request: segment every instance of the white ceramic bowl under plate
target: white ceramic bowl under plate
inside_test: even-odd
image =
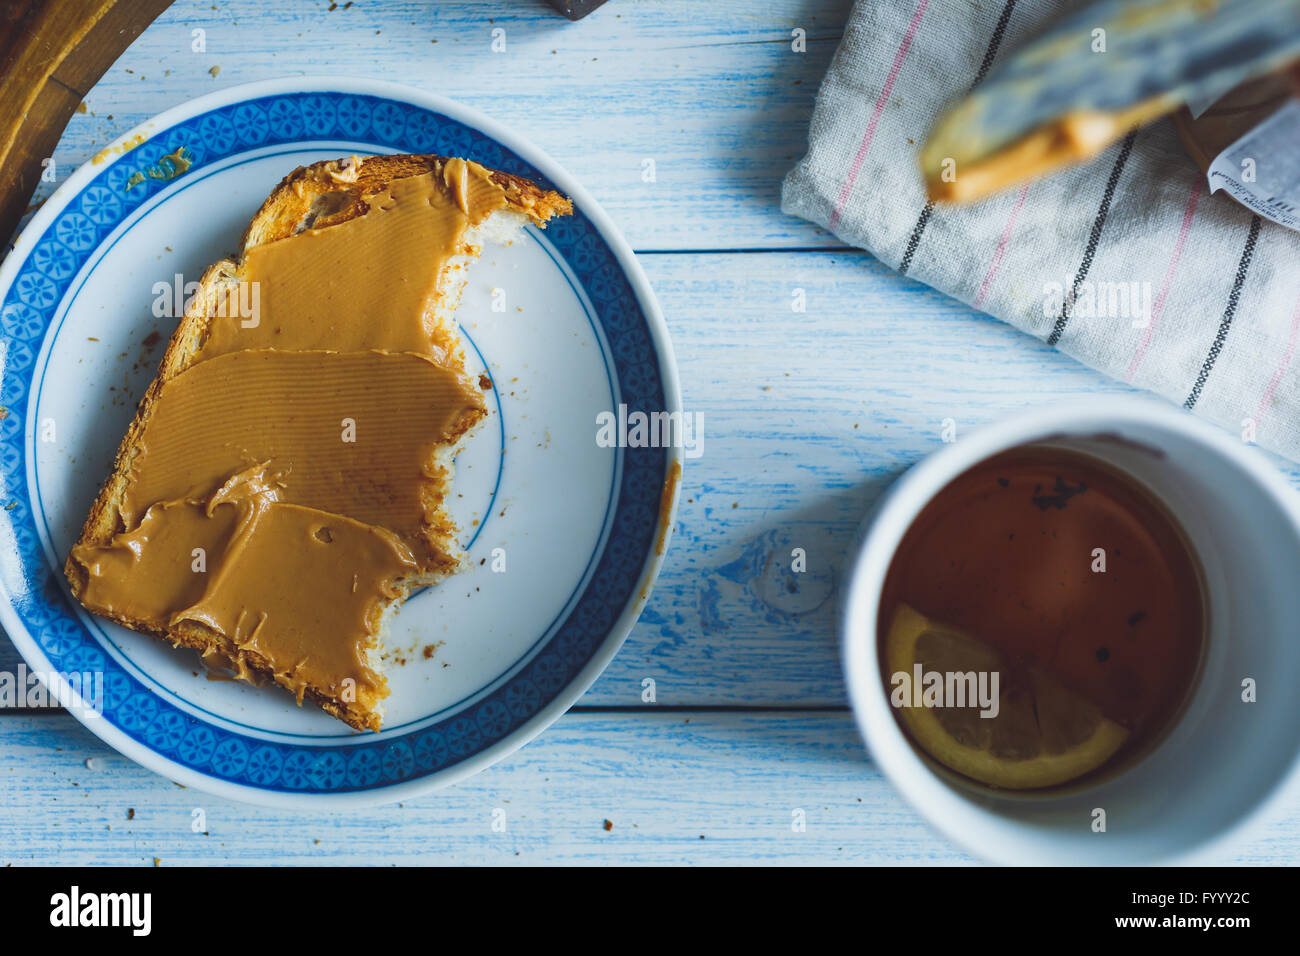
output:
[[[675,511],[680,449],[602,447],[596,441],[598,413],[614,409],[680,412],[679,388],[668,333],[643,272],[610,220],[578,184],[540,151],[475,112],[428,93],[372,81],[298,78],[236,87],[192,101],[146,122],[77,170],[34,217],[0,270],[0,400],[9,413],[0,422],[0,621],[30,666],[59,685],[63,673],[103,674],[102,716],[82,716],[85,725],[118,750],[179,783],[249,802],[276,805],[354,805],[398,800],[472,774],[517,748],[555,720],[589,687],[616,652],[644,605],[667,544]],[[502,248],[488,247],[472,271],[459,313],[472,370],[491,373],[490,415],[459,455],[452,507],[472,569],[407,601],[387,641],[390,690],[384,731],[362,734],[277,690],[205,679],[195,656],[89,615],[70,597],[60,569],[177,320],[155,317],[156,284],[194,281],[208,264],[235,251],[243,228],[275,184],[295,167],[326,159],[387,151],[464,156],[557,189],[574,199],[575,212]],[[506,309],[493,311],[494,290],[504,290]]]

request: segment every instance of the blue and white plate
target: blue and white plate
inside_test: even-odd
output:
[[[679,390],[667,331],[643,272],[610,220],[577,183],[537,149],[471,110],[411,89],[369,81],[293,79],[238,87],[195,100],[143,124],[77,170],[35,216],[0,270],[0,405],[0,621],[29,664],[59,687],[67,674],[103,674],[99,706],[77,716],[114,748],[177,782],[245,801],[277,805],[353,805],[397,800],[472,774],[522,745],[564,712],[601,673],[633,625],[660,565],[675,509],[681,450],[670,447],[617,447],[597,440],[597,415],[619,409],[679,412]],[[383,732],[360,734],[277,690],[206,679],[194,655],[89,615],[71,598],[60,570],[176,321],[175,304],[208,264],[235,251],[243,228],[274,185],[296,166],[347,155],[387,151],[465,156],[557,189],[574,199],[576,212],[503,248],[488,247],[472,271],[458,317],[471,346],[466,352],[494,381],[489,417],[459,456],[453,508],[473,569],[409,600],[396,618],[387,643],[391,694]]]

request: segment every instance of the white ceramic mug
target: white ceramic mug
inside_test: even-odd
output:
[[[1124,864],[1219,859],[1229,855],[1262,820],[1300,799],[1300,497],[1259,451],[1173,407],[1143,399],[1119,398],[1031,411],[973,431],[917,463],[884,494],[862,526],[843,594],[841,634],[846,684],[860,729],[877,764],[909,801],[952,840],[988,861],[1020,864]],[[879,599],[887,570],[906,531],[932,498],[961,473],[991,456],[1017,446],[1046,442],[1085,452],[1126,471],[1154,493],[1183,526],[1205,574],[1209,634],[1203,669],[1182,717],[1157,747],[1133,766],[1093,786],[1058,794],[1000,794],[936,771],[910,744],[891,710],[877,652]],[[1255,681],[1256,702],[1243,701],[1243,680]],[[1105,811],[1105,832],[1095,831],[1098,808]]]

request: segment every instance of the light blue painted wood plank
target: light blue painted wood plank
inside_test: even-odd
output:
[[[780,179],[804,152],[813,98],[840,37],[851,0],[718,0],[708,3],[664,3],[651,0],[620,0],[573,24],[540,2],[468,2],[431,4],[415,0],[363,3],[330,12],[324,2],[294,4],[179,0],[143,33],[86,97],[89,112],[73,117],[55,153],[61,178],[135,123],[198,95],[238,83],[297,74],[353,75],[402,82],[477,107],[535,142],[569,169],[613,216],[636,248],[722,248],[835,244],[828,233],[778,212]],[[806,31],[805,53],[790,49],[793,28]],[[493,30],[504,30],[505,51],[492,52]],[[641,178],[645,159],[655,161],[655,182]],[[194,52],[195,30],[202,30],[203,52]]]
[[[68,717],[51,715],[0,720],[0,746],[9,757],[2,774],[10,797],[0,804],[0,863],[159,864],[572,864],[967,863],[971,859],[953,849],[908,808],[865,757],[849,718],[843,713],[660,713],[634,716],[568,715],[534,743],[482,774],[443,791],[396,805],[355,812],[303,813],[244,807],[171,784],[110,751]],[[1300,814],[1295,814],[1238,851],[1235,862],[1284,864],[1300,862]],[[208,834],[191,831],[195,809],[203,812]],[[805,811],[806,832],[792,830],[792,811]],[[494,810],[504,812],[505,832],[492,830]]]
[[[949,414],[972,426],[1030,402],[1126,390],[941,296],[892,275],[864,255],[644,256],[675,337],[688,408],[707,415],[707,453],[687,468],[678,538],[650,607],[614,664],[583,704],[637,704],[642,676],[655,676],[661,703],[822,704],[840,701],[831,608],[842,548],[869,502],[892,477],[936,443],[938,421]],[[585,182],[639,249],[739,248],[830,245],[830,236],[777,210],[780,177],[803,150],[808,113],[850,0],[677,4],[617,0],[581,24],[566,24],[539,4],[389,2],[327,12],[326,2],[296,7],[180,0],[141,38],[88,97],[89,112],[74,118],[55,155],[64,175],[134,123],[191,97],[229,84],[299,72],[367,75],[410,83],[479,107],[540,144]],[[964,861],[907,809],[866,760],[845,713],[677,714],[660,711],[619,715],[574,714],[504,764],[452,789],[403,805],[350,814],[306,815],[245,808],[176,787],[114,754],[67,717],[10,715],[0,723],[10,798],[0,805],[0,850],[6,862],[498,862],[919,862]],[[1242,852],[1239,862],[1295,863],[1300,857],[1300,817],[1294,814]],[[823,560],[794,597],[771,588],[770,563],[796,542]],[[789,51],[789,30],[799,25],[809,32],[808,54]],[[788,311],[796,285],[810,296],[807,315]],[[190,832],[193,808],[204,808],[211,836]],[[790,833],[790,810],[807,809],[808,833]],[[507,54],[490,53],[492,27],[507,30]],[[644,158],[656,159],[656,183],[640,181]],[[492,833],[491,813],[506,810],[507,833]],[[194,28],[206,30],[207,52],[190,50]],[[13,649],[0,644],[0,667],[13,666]]]
[[[705,415],[704,455],[686,464],[676,537],[655,594],[627,645],[583,702],[635,704],[642,677],[655,677],[661,703],[825,704],[841,702],[834,601],[847,549],[866,509],[901,471],[939,446],[942,419],[955,418],[959,434],[1024,407],[1107,394],[1138,394],[1000,323],[890,271],[868,255],[820,253],[712,256],[696,261],[681,256],[642,257],[665,310],[676,346],[686,409]],[[793,546],[806,548],[810,568],[805,575],[784,575]],[[807,313],[792,313],[792,290],[805,289]],[[1268,455],[1295,483],[1300,468]]]
[[[1142,394],[1107,379],[1008,327],[892,272],[864,253],[766,253],[641,256],[663,307],[675,345],[687,409],[705,416],[703,456],[686,463],[676,535],[652,599],[625,646],[583,704],[639,706],[643,678],[654,677],[661,705],[830,705],[843,703],[835,629],[835,594],[848,544],[869,504],[902,470],[939,446],[939,423],[952,416],[959,434],[1025,406],[1108,394]],[[794,546],[806,548],[810,570],[792,582],[780,572]],[[805,289],[807,313],[791,311],[793,289]],[[17,654],[4,643],[0,666],[13,666]],[[1295,482],[1300,469],[1276,459]]]

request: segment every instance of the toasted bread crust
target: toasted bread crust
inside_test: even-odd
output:
[[[439,171],[449,158],[432,155],[389,155],[321,162],[294,170],[277,185],[249,223],[242,237],[239,261],[254,247],[294,235],[304,229],[334,226],[364,214],[370,208],[362,196],[381,190],[392,181]],[[119,513],[144,431],[164,385],[192,365],[203,345],[223,292],[239,280],[240,264],[228,259],[216,262],[203,273],[197,293],[190,299],[160,361],[158,373],[143,396],[119,446],[112,469],[92,505],[76,545],[103,546],[125,529]],[[522,214],[541,226],[554,215],[566,215],[573,210],[568,199],[518,176],[491,170],[490,178],[505,190],[509,210]],[[233,660],[237,649],[223,636],[198,622],[184,621],[164,627],[155,622],[108,614],[104,617],[128,628],[201,652],[215,651]],[[444,514],[427,529],[431,543],[448,557],[423,574],[398,583],[403,598],[416,588],[435,584],[459,569],[454,538],[456,528]],[[303,695],[355,729],[380,729],[379,698],[343,702],[308,686]],[[241,656],[251,673],[289,688],[289,683],[277,677],[269,661],[245,649]],[[87,573],[69,554],[63,570],[74,595],[81,601],[87,582]],[[449,444],[449,448],[476,424],[485,413],[464,416]]]
[[[281,181],[251,221],[242,241],[244,249],[291,236],[302,229],[336,225],[364,214],[370,208],[362,197],[380,191],[390,182],[441,170],[449,158],[435,155],[382,155],[359,160],[349,159],[320,162],[307,167],[298,167]],[[555,216],[572,212],[571,201],[557,193],[544,190],[529,180],[507,173],[493,170],[490,179],[504,190],[511,207],[541,225]]]

